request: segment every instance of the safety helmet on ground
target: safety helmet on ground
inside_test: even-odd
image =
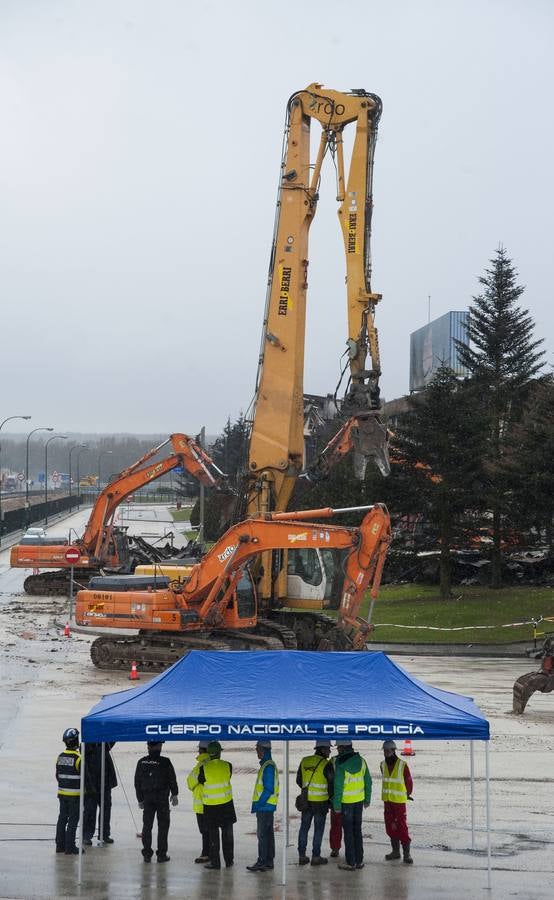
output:
[[[388,740],[383,743],[382,748],[384,750],[395,750],[398,748],[397,747],[396,743],[392,740]]]
[[[72,727],[65,730],[62,737],[63,742],[65,743],[67,747],[74,747],[78,745],[79,741],[79,733],[78,729]]]
[[[212,741],[206,746],[206,751],[212,759],[219,757],[222,751],[221,744],[217,741]]]

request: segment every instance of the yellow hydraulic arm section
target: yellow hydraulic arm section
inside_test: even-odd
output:
[[[364,439],[357,444],[365,459],[373,455],[385,475],[389,470],[386,446],[386,428],[380,420],[379,377],[381,373],[377,332],[374,323],[375,307],[381,296],[371,291],[370,225],[371,221],[373,160],[381,103],[377,96],[362,90],[343,93],[325,90],[315,83],[293,95],[288,102],[283,157],[271,258],[249,456],[248,512],[252,515],[287,508],[296,480],[303,468],[304,440],[303,382],[306,304],[308,281],[308,232],[317,208],[322,162],[329,152],[336,163],[338,212],[346,254],[348,326],[347,350],[350,370],[350,383],[342,408],[346,416],[355,416]],[[345,176],[343,146],[343,128],[354,122],[356,130],[349,173]],[[323,128],[315,162],[310,162],[310,128],[312,119],[317,119]]]

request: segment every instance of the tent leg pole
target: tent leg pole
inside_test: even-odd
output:
[[[288,813],[289,803],[288,790],[289,786],[288,782],[289,764],[289,742],[284,740],[283,767],[283,808],[282,847],[282,875],[281,884],[286,887],[287,861],[288,822]]]
[[[83,742],[81,754],[80,781],[79,814],[79,845],[78,868],[78,885],[82,885],[82,867],[83,845],[83,828],[84,806],[85,782],[86,748],[86,744]]]
[[[101,772],[100,795],[100,805],[99,828],[98,840],[100,845],[103,845],[104,829],[105,801],[105,748],[106,746],[104,742],[101,745]]]
[[[486,741],[485,745],[486,761],[486,816],[487,838],[487,889],[491,890],[492,886],[491,871],[491,820],[490,797],[490,768],[489,745],[489,741]]]
[[[289,743],[287,742],[286,751],[286,766],[284,774],[284,778],[287,784],[286,799],[286,807],[285,811],[286,817],[285,825],[286,831],[286,846],[290,847],[290,790],[289,767]]]
[[[470,740],[470,788],[471,820],[471,849],[475,851],[475,802],[474,779],[474,742]]]

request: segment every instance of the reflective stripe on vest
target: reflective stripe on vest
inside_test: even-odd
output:
[[[366,763],[362,759],[360,771],[353,773],[345,770],[344,775],[344,780],[341,803],[346,804],[364,801],[365,797],[365,786],[364,775],[367,769]]]
[[[403,803],[407,803],[407,793],[404,781],[404,770],[406,765],[404,761],[397,759],[392,771],[393,772],[389,772],[388,766],[384,760],[380,765],[382,776],[382,790],[381,799],[386,802]]]
[[[308,787],[308,800],[312,802],[320,802],[327,801],[329,797],[329,792],[328,783],[323,773],[328,762],[328,760],[318,754],[315,754],[302,759],[300,764],[302,780],[302,788]]]
[[[81,758],[79,750],[66,750],[59,754],[56,764],[56,776],[58,784],[58,796],[80,796],[80,768]]]
[[[259,799],[263,792],[263,773],[267,766],[274,766],[274,792],[266,801],[267,804],[276,807],[278,803],[279,791],[279,781],[277,768],[273,760],[268,760],[260,767],[254,789],[252,801],[255,804]]]
[[[231,783],[231,768],[229,763],[223,760],[217,759],[212,759],[203,764],[204,773],[206,780],[203,786],[203,806],[221,805],[228,802],[233,799]]]

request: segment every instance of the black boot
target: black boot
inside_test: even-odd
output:
[[[400,841],[397,839],[391,839],[392,853],[386,854],[385,859],[389,861],[391,860],[400,859],[401,854],[400,853]]]
[[[411,842],[409,841],[402,844],[403,850],[403,862],[407,864],[412,864],[413,860],[411,856],[410,851]]]

